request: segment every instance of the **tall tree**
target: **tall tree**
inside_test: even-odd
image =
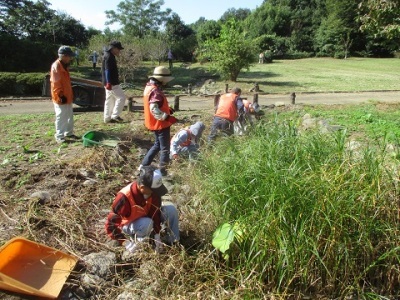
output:
[[[165,30],[166,35],[168,40],[168,46],[172,51],[174,55],[175,59],[190,60],[194,51],[196,47],[196,37],[193,29],[185,24],[176,13],[173,13],[170,18],[166,21]]]
[[[212,64],[220,73],[223,78],[236,82],[238,76],[241,70],[249,67],[254,58],[255,50],[251,40],[247,39],[240,27],[238,21],[231,19],[222,25],[221,31],[219,37],[207,40],[205,44],[206,49],[205,54],[210,59]]]
[[[391,39],[391,40],[400,39],[400,0],[388,0],[384,1],[378,0],[367,0],[359,3],[360,19],[362,23],[361,30],[372,33],[376,37],[383,37]]]
[[[233,18],[236,20],[238,20],[242,21],[248,17],[251,13],[251,11],[250,9],[238,8],[240,9],[230,8],[221,16],[220,21],[222,22],[226,22],[228,19]]]
[[[130,35],[141,38],[147,35],[158,31],[161,25],[164,23],[171,12],[171,9],[161,10],[161,6],[165,4],[163,0],[154,1],[156,0],[126,0],[119,3],[117,7],[117,11],[111,10],[106,10],[106,16],[109,20],[105,23],[108,25],[118,22],[122,25],[122,29],[124,33]]]

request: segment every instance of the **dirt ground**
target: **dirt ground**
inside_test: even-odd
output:
[[[396,102],[400,102],[400,91],[378,91],[374,92],[363,92],[345,93],[341,92],[333,93],[306,93],[296,94],[295,103],[302,105],[324,104],[328,105],[341,104],[354,104],[366,102],[371,100],[376,101],[392,103]],[[28,113],[34,113],[53,112],[54,110],[50,99],[35,98],[35,100],[25,100],[24,98],[12,100],[8,98],[4,98],[0,100],[0,115]],[[213,107],[214,96],[211,95],[207,97],[191,96],[182,96],[179,103],[181,109],[207,109]],[[290,94],[260,94],[258,98],[259,104],[267,106],[278,102],[284,104],[292,104],[292,99]],[[243,93],[243,97],[245,97],[249,100],[253,101],[255,95]],[[139,98],[135,98],[135,106],[141,106],[143,101]],[[169,100],[170,104],[174,104],[174,98],[170,96]],[[78,111],[84,111],[84,110],[77,107]]]
[[[141,110],[141,99],[135,101],[135,112],[123,112],[124,123],[116,125],[102,124],[102,110],[87,111],[76,106],[75,113],[81,115],[75,123],[75,128],[81,133],[89,124],[118,136],[121,142],[118,147],[83,147],[81,141],[71,143],[64,147],[56,144],[52,136],[34,138],[36,133],[43,132],[53,125],[54,120],[44,120],[40,128],[31,128],[23,134],[31,141],[30,149],[22,149],[21,144],[11,139],[7,132],[11,129],[4,124],[0,126],[1,143],[0,160],[0,244],[3,244],[13,237],[22,235],[30,239],[67,252],[81,258],[90,253],[114,249],[104,231],[104,222],[115,193],[135,178],[136,169],[147,150],[153,143],[153,136],[147,132],[143,126],[143,114]],[[176,163],[171,166],[170,175],[164,180],[170,193],[166,200],[170,200],[176,203],[180,211],[180,227],[182,234],[182,246],[191,251],[197,247],[201,247],[206,238],[198,230],[198,222],[192,222],[196,218],[185,205],[193,198],[194,189],[185,185],[185,172],[180,171],[188,166],[184,163]],[[340,104],[359,103],[371,100],[386,102],[400,102],[400,92],[355,93],[303,94],[296,96],[296,104]],[[214,97],[181,97],[180,110],[177,114],[182,123],[175,125],[175,130],[202,119],[209,127],[212,118]],[[53,113],[53,107],[50,100],[4,100],[0,102],[0,115]],[[267,107],[272,104],[291,104],[290,95],[260,95],[258,100],[261,106]],[[0,292],[0,299],[32,299],[16,294]],[[79,282],[69,282],[70,289],[79,289]],[[252,100],[253,95],[248,95],[248,99]],[[171,105],[174,99],[169,99]]]

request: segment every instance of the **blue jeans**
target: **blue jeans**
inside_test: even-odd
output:
[[[179,225],[179,220],[178,211],[176,207],[171,202],[165,201],[161,207],[161,222],[165,226],[167,233],[165,237],[164,242],[171,244],[175,242],[180,240]],[[148,217],[142,217],[122,227],[122,231],[127,234],[133,237],[142,238],[149,237],[152,231],[153,227],[153,220]]]
[[[159,168],[164,168],[168,165],[170,158],[169,159],[170,147],[170,127],[168,127],[160,130],[153,131],[155,135],[155,142],[145,156],[141,164],[144,166],[152,165],[151,164],[153,160],[160,151]]]
[[[222,118],[218,117],[214,117],[213,122],[211,129],[210,135],[208,137],[208,141],[210,142],[216,139],[219,130],[223,135],[229,136],[233,134],[234,132],[233,124],[234,123],[229,120]]]

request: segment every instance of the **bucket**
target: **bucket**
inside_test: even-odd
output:
[[[28,240],[22,237],[17,237],[12,239],[0,248],[0,289],[31,295],[49,298],[57,298],[64,284],[77,262],[77,258],[53,248]]]
[[[82,136],[83,144],[85,147],[98,146],[104,146],[115,147],[119,144],[119,139],[116,137],[102,132],[96,131],[88,131]]]

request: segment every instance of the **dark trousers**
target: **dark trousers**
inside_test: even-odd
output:
[[[234,123],[229,120],[222,118],[218,117],[214,117],[213,122],[211,129],[210,135],[208,137],[208,141],[214,141],[219,131],[223,134],[229,136],[233,134],[234,132],[233,124]]]
[[[142,166],[149,166],[160,151],[159,168],[164,168],[168,165],[169,161],[170,145],[170,127],[159,130],[153,131],[155,136],[155,141],[153,145],[147,153],[142,162]]]

